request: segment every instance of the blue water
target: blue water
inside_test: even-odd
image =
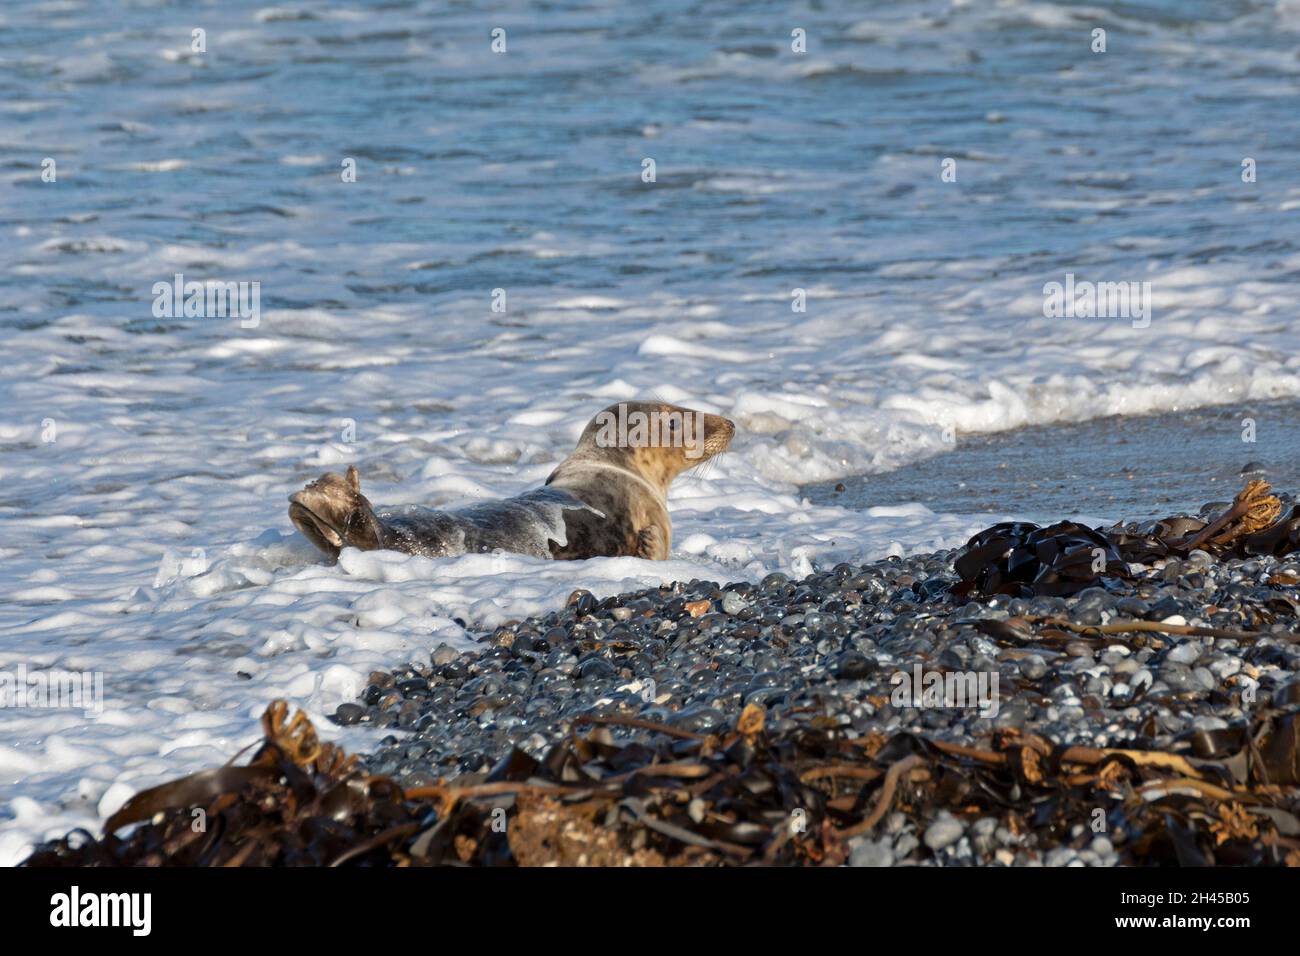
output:
[[[787,312],[788,289],[832,283],[859,297],[924,295],[982,275],[1053,275],[1090,266],[1137,279],[1140,263],[1241,261],[1262,278],[1297,246],[1296,210],[1278,208],[1300,181],[1299,11],[1273,2],[1172,2],[1103,4],[881,2],[436,3],[268,3],[8,2],[0,13],[0,234],[0,318],[26,324],[68,309],[111,314],[145,332],[152,326],[145,289],[175,265],[201,272],[211,250],[251,254],[239,276],[263,281],[263,308],[350,308],[388,302],[438,303],[501,286],[530,301],[551,288],[636,295],[663,292],[740,307],[751,290],[784,295],[744,307],[771,318]],[[103,236],[148,244],[138,270],[104,272]],[[1238,165],[1246,155],[1259,160],[1259,183],[1243,185]],[[39,182],[39,161],[57,160],[60,187]],[[957,184],[939,183],[942,158],[957,159]],[[207,29],[207,53],[189,53],[192,28]],[[639,181],[643,157],[658,163],[654,189]],[[807,30],[808,54],[790,52],[790,30]],[[1090,52],[1092,28],[1108,30],[1108,53]],[[339,182],[342,158],[357,159],[358,182]],[[491,29],[507,30],[507,54],[490,52]],[[184,168],[158,173],[137,165],[179,160]]]

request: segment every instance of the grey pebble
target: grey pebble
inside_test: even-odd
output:
[[[879,840],[864,839],[857,841],[850,851],[849,865],[855,867],[891,867],[894,862],[894,854],[887,837]]]
[[[945,812],[941,812],[925,831],[924,838],[925,845],[933,851],[941,850],[958,840],[964,832],[964,826],[959,820]]]

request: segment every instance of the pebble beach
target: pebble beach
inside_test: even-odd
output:
[[[707,735],[732,727],[747,704],[765,707],[774,734],[806,724],[833,728],[849,738],[910,732],[969,746],[1009,728],[1065,745],[1185,752],[1192,733],[1225,730],[1256,707],[1300,701],[1300,650],[1296,621],[1300,558],[1213,559],[1206,551],[1132,568],[1136,583],[1124,592],[1092,587],[1070,597],[995,598],[961,603],[952,598],[954,550],[859,565],[844,564],[798,580],[773,572],[756,584],[692,581],[600,599],[576,590],[561,611],[507,623],[481,636],[481,650],[433,649],[429,661],[373,674],[361,700],[341,705],[332,720],[389,731],[366,759],[367,770],[421,787],[445,778],[476,781],[515,749],[540,759],[585,716],[628,718]],[[1013,833],[995,817],[962,820],[943,809],[919,827],[895,812],[877,836],[855,840],[850,861],[856,865],[1115,865],[1121,860],[1112,836],[1091,833],[1084,819],[1043,846],[1037,833]],[[1122,640],[1038,633],[1022,622],[1038,617],[1070,622],[1082,628],[1128,620],[1251,630],[1252,641],[1142,633]],[[920,672],[978,675],[981,695],[957,702],[925,697],[913,678]],[[620,741],[647,742],[656,731],[619,727]]]

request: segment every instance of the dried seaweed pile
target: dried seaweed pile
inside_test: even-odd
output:
[[[101,840],[80,831],[36,849],[25,866],[522,865],[837,865],[848,860],[854,841],[886,825],[928,828],[942,811],[960,818],[997,818],[1030,859],[1057,846],[1083,844],[1102,832],[1114,842],[1124,864],[1300,864],[1300,693],[1259,714],[1248,728],[1199,733],[1183,753],[1056,746],[1035,735],[1005,729],[976,746],[939,741],[908,733],[850,738],[824,717],[803,713],[792,731],[770,734],[762,707],[750,705],[729,733],[705,736],[629,718],[592,718],[538,762],[516,750],[486,774],[404,791],[387,778],[365,775],[335,747],[318,743],[314,729],[301,712],[288,724],[283,702],[272,705],[263,718],[265,741],[249,765],[208,771],[140,793],[109,821]],[[651,744],[617,742],[619,724],[650,732]],[[116,831],[136,822],[141,824],[123,838]],[[977,851],[972,863],[993,862]]]
[[[1133,579],[1129,563],[1141,564],[1169,557],[1186,557],[1198,549],[1216,558],[1290,554],[1300,550],[1300,504],[1284,515],[1281,499],[1270,494],[1270,486],[1261,480],[1250,481],[1226,510],[1209,522],[1180,515],[1144,526],[1130,525],[1098,530],[1070,521],[1043,527],[1030,523],[1001,523],[973,536],[954,565],[962,580],[952,591],[959,596],[1006,594],[1018,597],[1072,595],[1095,585],[1117,591]]]

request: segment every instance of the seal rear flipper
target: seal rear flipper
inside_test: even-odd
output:
[[[312,544],[332,561],[337,560],[341,550],[341,539],[337,533],[322,522],[309,510],[301,504],[291,501],[289,508],[289,516],[294,525]]]
[[[337,559],[342,547],[353,547],[363,550],[374,550],[384,547],[384,530],[367,499],[360,492],[359,475],[354,465],[349,467],[345,478],[333,473],[327,473],[290,498],[289,516],[295,525],[310,541],[330,559]]]

